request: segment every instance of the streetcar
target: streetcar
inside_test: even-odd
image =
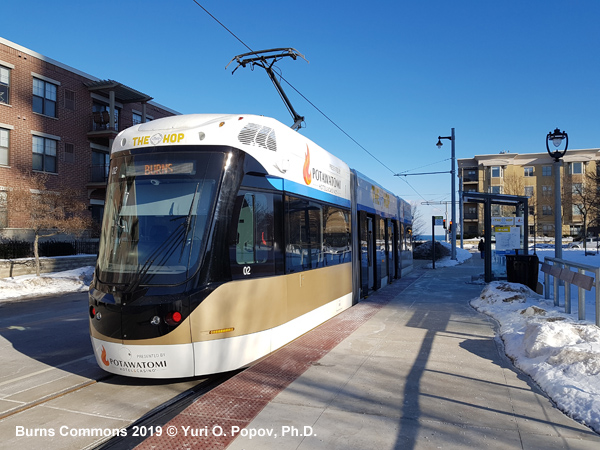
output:
[[[107,372],[134,377],[159,378],[191,377],[234,370],[249,365],[348,308],[370,293],[412,270],[412,246],[410,205],[295,131],[272,118],[253,115],[215,115],[197,114],[168,117],[136,125],[119,133],[111,149],[109,175],[98,259],[89,294],[90,337],[98,365]]]

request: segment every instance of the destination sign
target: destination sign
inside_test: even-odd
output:
[[[127,176],[136,176],[149,175],[153,176],[172,175],[180,174],[185,175],[195,175],[195,161],[187,162],[163,162],[143,161],[141,162],[137,162],[133,165],[127,166],[127,171],[126,169]]]

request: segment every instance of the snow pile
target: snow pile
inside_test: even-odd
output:
[[[449,267],[464,263],[467,260],[472,257],[473,254],[466,250],[456,247],[456,254],[457,260],[452,260],[450,256],[446,256],[441,258],[435,262],[435,268]],[[440,242],[444,247],[451,251],[451,244],[444,242]],[[423,266],[425,268],[433,268],[433,263],[429,263]]]
[[[88,266],[81,268],[67,271],[43,274],[39,277],[32,275],[26,275],[15,277],[0,279],[0,301],[15,300],[22,298],[29,298],[73,292],[80,292],[87,291],[93,276],[94,266]]]
[[[547,300],[520,284],[496,281],[488,284],[479,297],[471,301],[472,307],[495,318],[500,324],[500,335],[504,343],[506,353],[514,362],[516,366],[531,376],[556,404],[562,410],[570,416],[600,433],[600,329],[587,322],[579,322],[553,305],[553,300]]]

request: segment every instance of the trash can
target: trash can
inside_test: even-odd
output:
[[[539,259],[537,255],[506,255],[507,281],[512,282],[519,283],[527,286],[535,292],[537,287],[539,266]]]

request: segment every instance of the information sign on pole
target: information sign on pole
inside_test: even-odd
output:
[[[495,227],[496,237],[496,254],[512,254],[515,250],[520,248],[520,228],[513,226],[507,226],[501,227],[497,226]]]
[[[515,217],[493,217],[492,216],[491,221],[492,226],[510,226],[515,224]]]

